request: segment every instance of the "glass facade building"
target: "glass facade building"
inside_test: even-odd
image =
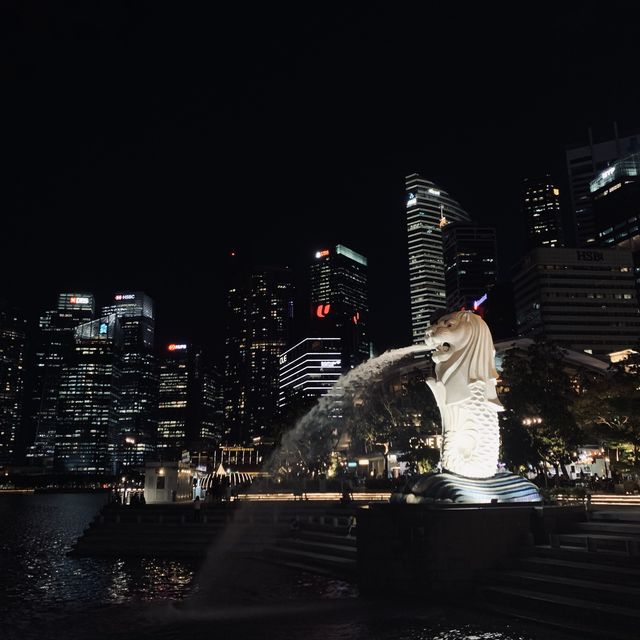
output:
[[[171,460],[179,459],[183,451],[201,451],[212,450],[220,443],[222,426],[220,422],[221,410],[221,398],[220,377],[207,366],[200,349],[185,343],[170,343],[164,350],[159,363],[158,416],[157,439],[157,452],[160,459]]]
[[[566,159],[571,203],[575,227],[576,241],[579,246],[586,246],[596,242],[596,236],[597,232],[590,190],[590,185],[597,175],[604,171],[617,159],[640,150],[640,135],[636,134],[623,137],[618,136],[617,127],[614,123],[614,138],[600,141],[595,141],[590,128],[588,132],[588,144],[570,148],[566,150]]]
[[[157,366],[154,350],[155,321],[153,300],[143,292],[121,292],[114,295],[112,303],[102,308],[102,315],[114,314],[119,318],[122,335],[120,397],[118,408],[118,429],[111,454],[118,470],[133,466],[142,466],[147,458],[151,457],[155,451],[154,445],[157,423],[156,416],[158,387]]]
[[[118,429],[118,409],[120,396],[122,332],[117,314],[112,314],[80,325],[74,331],[74,350],[71,362],[62,366],[58,399],[58,415],[59,423],[55,439],[55,467],[62,471],[87,474],[111,474],[116,472],[110,453]]]
[[[263,267],[238,273],[228,292],[227,305],[227,333],[225,347],[224,393],[225,435],[229,442],[236,444],[248,444],[255,438],[271,437],[277,414],[279,363],[279,357],[290,340],[293,315],[293,287],[289,270],[285,268]]]
[[[341,364],[343,373],[356,366],[370,357],[371,347],[368,335],[368,317],[369,313],[367,271],[368,263],[365,257],[343,245],[338,244],[334,247],[317,251],[310,269],[311,310],[310,334],[329,338],[338,338],[340,342]]]
[[[640,152],[625,157],[612,165],[595,178],[590,184],[596,228],[596,245],[603,247],[615,247],[631,251],[633,256],[636,288],[640,297]]]
[[[342,373],[342,365],[341,342],[340,338],[317,338],[305,338],[282,353],[279,359],[280,365],[278,406],[282,410],[293,403],[297,402],[303,405],[312,399],[327,395]]]
[[[537,178],[526,178],[523,185],[522,204],[524,217],[527,225],[528,245],[530,249],[537,247],[559,247],[564,246],[560,199],[560,191],[549,175]]]
[[[35,349],[33,380],[30,417],[32,424],[32,431],[35,435],[33,444],[27,452],[27,458],[33,463],[47,468],[53,466],[56,436],[59,420],[59,394],[63,367],[70,364],[74,356],[75,348],[75,329],[81,324],[91,321],[94,315],[95,304],[93,295],[88,293],[62,293],[58,295],[57,309],[47,311],[40,317]]]
[[[432,314],[447,307],[442,236],[442,229],[448,222],[470,222],[469,214],[449,194],[434,183],[416,174],[412,174],[406,177],[406,204],[409,268],[412,340],[414,344],[424,343],[425,330],[430,326]]]
[[[0,301],[0,464],[6,464],[16,462],[17,450],[17,442],[21,425],[25,379],[26,333],[27,324],[26,320],[19,311]]]
[[[445,225],[442,230],[443,236],[443,250],[445,269],[445,281],[447,310],[476,309],[483,303],[489,293],[495,287],[497,280],[496,230],[491,227],[485,227],[465,222],[453,222]]]

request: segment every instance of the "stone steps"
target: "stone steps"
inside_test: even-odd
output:
[[[640,555],[640,533],[636,536],[595,533],[562,533],[550,535],[550,545],[555,548],[562,548],[567,547],[583,549],[589,552],[596,552],[600,551],[636,557]]]
[[[590,521],[595,522],[599,521],[604,522],[610,521],[623,522],[633,522],[637,523],[640,522],[640,510],[633,510],[629,509],[625,511],[619,510],[600,510],[592,511],[590,515]]]
[[[277,542],[278,547],[283,548],[292,549],[314,553],[319,553],[326,556],[347,558],[355,561],[357,557],[357,548],[350,545],[344,545],[333,543],[320,542],[313,540],[307,540],[303,538],[288,538]]]
[[[610,638],[614,632],[624,637],[637,637],[637,629],[640,624],[640,612],[634,607],[625,607],[557,594],[540,592],[522,587],[496,585],[483,588],[483,603],[490,605],[490,609],[496,613],[506,607],[512,611],[512,615],[519,617],[527,616],[537,622],[563,628],[579,627],[593,635]],[[635,636],[627,635],[635,632]],[[586,625],[581,624],[586,621]]]
[[[576,527],[576,531],[597,534],[605,534],[639,536],[638,523],[595,520],[587,522],[578,523]]]
[[[322,553],[285,546],[278,545],[264,550],[263,557],[270,561],[280,565],[303,570],[313,573],[318,573],[344,579],[356,579],[357,564],[355,560],[333,554]]]
[[[549,545],[537,545],[526,550],[506,568],[487,572],[479,589],[480,605],[492,611],[594,636],[606,638],[637,638],[640,621],[640,557],[637,552],[640,539],[640,519],[629,513],[601,513],[593,512],[588,522],[576,522],[569,531],[549,534]]]
[[[491,611],[496,614],[536,625],[542,624],[548,628],[565,634],[569,633],[573,637],[597,638],[601,640],[637,640],[637,631],[632,628],[628,630],[610,628],[604,632],[599,627],[595,628],[592,624],[583,622],[579,619],[569,620],[564,616],[555,617],[547,612],[543,621],[537,611],[529,611],[520,607],[513,608],[506,605],[506,604],[492,604]]]
[[[588,551],[583,547],[553,547],[550,545],[537,545],[533,550],[525,551],[524,555],[531,554],[551,558],[564,559],[579,562],[591,563],[596,564],[601,563],[613,566],[635,566],[636,558],[632,559],[625,553],[604,551],[600,549],[596,551]]]
[[[342,546],[348,546],[357,549],[357,539],[355,536],[355,528],[352,532],[352,535],[349,536],[342,532],[338,533],[305,528],[304,525],[300,531],[299,538],[302,538],[307,541],[315,541],[321,543],[325,543],[329,544],[336,543]]]
[[[607,583],[594,579],[578,578],[518,570],[506,570],[497,572],[489,572],[488,575],[494,584],[519,588],[524,588],[531,591],[542,592],[546,594],[569,595],[579,600],[605,603],[605,602],[626,607],[634,607],[640,600],[640,587]]]
[[[514,568],[530,572],[572,578],[587,579],[616,584],[626,584],[630,586],[640,588],[640,567],[617,566],[600,562],[585,562],[538,555],[531,555],[517,560],[514,564]]]
[[[357,539],[352,535],[347,534],[351,516],[339,519],[333,524],[326,524],[330,516],[300,523],[300,528],[296,531],[290,531],[289,535],[279,538],[276,544],[267,546],[263,552],[263,556],[271,561],[290,567],[353,581],[357,575]],[[353,534],[356,527],[352,527]]]

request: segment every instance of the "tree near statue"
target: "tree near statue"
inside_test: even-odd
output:
[[[562,349],[549,342],[537,340],[522,354],[512,349],[504,358],[502,372],[502,386],[505,391],[502,398],[506,410],[503,420],[503,433],[502,450],[504,460],[513,468],[532,466],[546,477],[544,465],[555,468],[557,479],[561,474],[568,477],[566,465],[571,462],[571,454],[580,440],[580,432],[571,408],[577,396],[570,377],[565,368]]]
[[[412,472],[416,473],[418,469],[435,468],[439,458],[439,451],[427,445],[429,439],[434,440],[441,430],[438,410],[432,395],[425,392],[425,372],[415,369],[404,374],[386,376],[359,391],[357,399],[344,409],[344,418],[351,437],[350,450],[351,454],[369,454],[377,452],[387,453],[392,450],[401,453],[400,461],[408,463]]]
[[[626,473],[632,472],[637,475],[640,471],[640,383],[635,356],[630,359],[612,366],[610,376],[592,381],[585,388],[585,392],[580,394],[574,403],[572,410],[576,420],[590,442],[600,443],[608,448],[615,448],[618,454],[612,463],[617,470]]]

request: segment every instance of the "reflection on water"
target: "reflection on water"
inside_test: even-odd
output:
[[[409,636],[410,640],[501,640],[526,640],[526,637],[512,632],[505,633],[500,631],[481,631],[469,625],[464,627],[449,629],[437,633],[433,636],[433,630],[423,630],[421,634],[414,636]]]
[[[193,579],[195,568],[183,561],[145,559],[135,560],[115,560],[107,568],[110,577],[104,600],[113,603],[122,603],[135,599],[142,601],[169,600],[177,600],[183,598],[188,591]]]
[[[24,630],[25,637],[35,636],[34,630],[48,625],[52,619],[82,611],[88,606],[119,604],[133,601],[180,600],[188,593],[196,568],[195,564],[181,561],[142,559],[108,559],[76,558],[67,555],[76,539],[97,513],[105,499],[103,494],[10,494],[0,496],[0,637],[4,637],[4,627],[18,637],[18,630]]]
[[[432,607],[410,611],[405,603],[379,605],[359,598],[357,588],[343,581],[285,569],[223,554],[225,562],[206,563],[197,585],[194,579],[198,566],[195,562],[170,560],[73,558],[66,554],[105,501],[103,495],[88,494],[0,495],[0,639],[76,640],[185,639],[185,634],[208,638],[213,627],[217,636],[278,640],[366,640],[552,640],[561,636],[549,634],[533,635],[489,617],[466,616]],[[218,580],[202,580],[204,574],[218,574]]]

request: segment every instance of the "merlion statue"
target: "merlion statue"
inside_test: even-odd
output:
[[[498,412],[504,410],[496,395],[496,380],[498,376],[494,364],[495,352],[490,331],[481,317],[470,311],[459,311],[444,316],[426,332],[426,347],[433,349],[432,358],[435,363],[436,379],[430,378],[427,382],[433,393],[441,414],[443,431],[443,446],[441,459],[442,469],[470,478],[487,478],[496,475],[500,442]]]
[[[541,498],[534,484],[519,475],[498,470],[500,439],[498,412],[504,411],[496,392],[495,350],[489,329],[481,317],[470,311],[458,311],[441,317],[436,324],[427,330],[425,338],[426,347],[432,350],[436,379],[430,378],[427,383],[434,395],[441,414],[443,431],[443,446],[441,454],[442,473],[427,474],[411,481],[404,494],[392,494],[392,501],[411,502],[450,502],[473,503],[512,502],[540,502]]]

